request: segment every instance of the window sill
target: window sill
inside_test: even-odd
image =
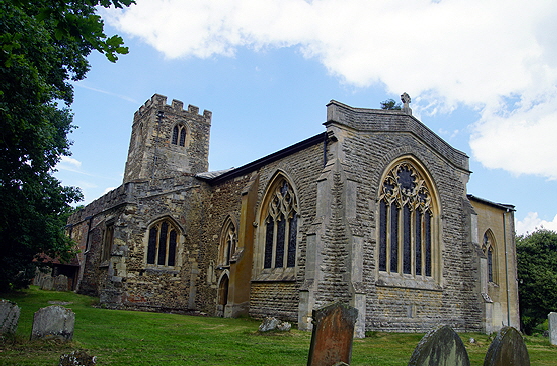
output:
[[[433,278],[421,276],[415,277],[408,275],[395,274],[385,273],[379,273],[378,280],[374,283],[378,287],[402,288],[411,289],[415,289],[433,291],[437,291],[441,292],[443,289]]]

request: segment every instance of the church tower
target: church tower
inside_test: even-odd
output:
[[[173,99],[171,105],[166,105],[167,97],[155,93],[134,115],[132,130],[124,176],[124,183],[132,181],[166,178],[176,175],[176,173],[195,174],[208,171],[209,138],[212,112],[204,110],[201,116],[198,107],[189,105],[187,110],[183,110],[183,102]]]

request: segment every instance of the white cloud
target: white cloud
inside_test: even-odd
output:
[[[550,230],[557,231],[557,214],[553,219],[553,221],[549,221],[543,220],[538,217],[538,212],[529,212],[525,218],[521,221],[516,221],[516,228],[517,234],[524,234],[531,233],[538,229],[544,228]]]
[[[557,179],[557,144],[548,143],[552,136],[557,136],[557,38],[557,2],[546,0],[471,0],[467,1],[449,0],[382,1],[362,0],[221,0],[139,0],[129,9],[111,11],[107,16],[108,21],[124,32],[139,37],[170,58],[191,57],[207,58],[217,55],[232,56],[238,47],[261,48],[295,46],[308,58],[316,58],[326,66],[330,73],[355,86],[384,85],[388,92],[399,94],[407,90],[414,98],[415,109],[425,114],[448,113],[461,104],[480,109],[482,119],[475,124],[471,142],[473,156],[488,167],[506,169],[518,174],[534,174]],[[519,102],[510,108],[504,102],[510,98]]]
[[[58,170],[65,170],[75,172],[79,172],[79,168],[81,167],[82,163],[82,162],[68,156],[62,156],[60,162],[59,161],[55,168]]]

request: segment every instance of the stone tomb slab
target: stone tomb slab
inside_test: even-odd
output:
[[[557,345],[557,312],[551,312],[548,314],[549,332],[549,340],[551,345]]]
[[[313,319],[313,328],[307,366],[330,366],[338,364],[342,362],[350,364],[355,323],[358,315],[358,310],[354,308],[338,303],[337,303],[312,311]]]
[[[73,335],[75,319],[75,315],[71,310],[58,305],[52,305],[38,310],[34,315],[33,325],[32,329],[31,340],[40,339],[56,339],[64,341],[68,341],[72,339]]]
[[[17,304],[11,301],[2,299],[0,301],[0,334],[16,333],[20,314],[20,309]]]
[[[528,352],[523,338],[519,332],[513,327],[503,327],[491,344],[486,355],[484,362],[484,366],[530,366],[530,361]]]
[[[470,364],[468,355],[464,345],[457,333],[449,326],[444,325],[439,325],[427,333],[421,340],[415,349],[410,359],[409,366],[469,366]]]

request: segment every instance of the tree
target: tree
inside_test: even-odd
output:
[[[70,204],[81,199],[80,189],[62,186],[52,175],[55,166],[62,156],[70,156],[68,134],[72,128],[72,116],[68,108],[73,99],[73,89],[69,81],[83,80],[90,67],[86,57],[94,50],[104,53],[111,62],[117,61],[117,54],[128,53],[121,38],[117,36],[108,37],[104,33],[104,23],[96,13],[96,6],[129,6],[133,0],[80,0],[70,1],[48,0],[0,0],[0,228],[0,291],[25,287],[34,275],[36,266],[41,264],[42,254],[63,259],[70,255],[71,244],[64,234],[65,217],[71,209]],[[58,103],[66,103],[61,108]]]
[[[549,312],[557,311],[557,232],[544,229],[539,229],[530,234],[517,236],[517,267],[519,283],[520,313],[523,329],[527,334],[531,334],[533,329],[547,318]]]
[[[387,100],[380,102],[381,108],[381,109],[388,110],[402,110],[401,103],[397,103],[392,99],[387,99]]]

